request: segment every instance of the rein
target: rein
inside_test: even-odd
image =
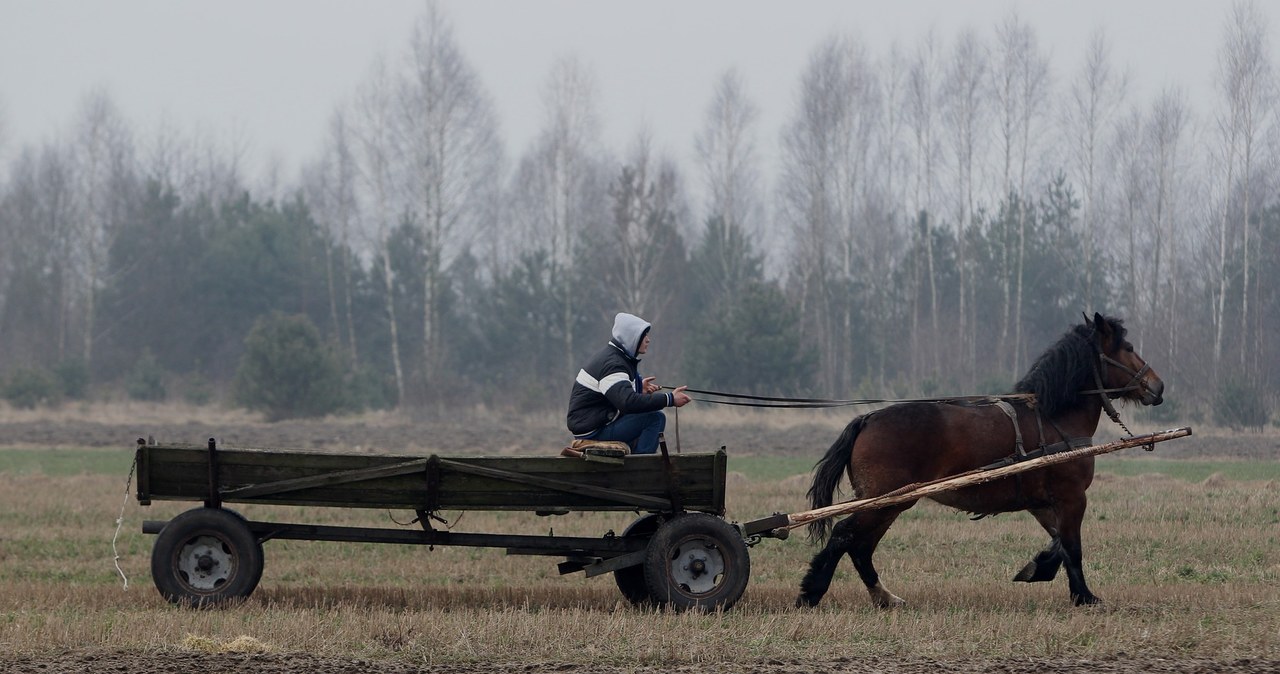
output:
[[[700,389],[686,388],[686,393],[712,397],[691,397],[696,401],[713,404],[766,408],[818,409],[862,405],[917,402],[932,403],[959,402],[963,401],[979,404],[995,404],[1003,400],[1034,402],[1034,394],[979,395],[924,398],[875,399],[830,399],[763,396],[740,394]],[[664,389],[672,390],[676,387],[663,386]]]

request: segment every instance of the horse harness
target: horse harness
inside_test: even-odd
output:
[[[1141,380],[1151,369],[1148,363],[1136,371],[1105,354],[1097,343],[1090,340],[1098,359],[1093,365],[1093,376],[1096,388],[1079,392],[1084,395],[1099,395],[1104,409],[1111,420],[1118,424],[1132,438],[1132,432],[1121,419],[1111,400],[1113,395],[1141,389]],[[1036,411],[1036,421],[1040,439],[1039,446],[1030,452],[1026,451],[1016,409],[1006,400],[998,399],[993,403],[1011,419],[1015,434],[1015,448],[1012,454],[984,466],[979,470],[988,470],[1003,467],[1031,459],[1090,446],[1094,443],[1091,436],[1070,437],[1050,418],[1050,424],[1062,440],[1051,444],[1046,444],[1042,416],[1032,402],[1030,406]],[[1106,388],[1102,380],[1102,371],[1108,367],[1115,367],[1132,378],[1123,386],[1116,388]],[[1021,474],[1016,474],[1015,480],[1017,492],[1021,493]]]

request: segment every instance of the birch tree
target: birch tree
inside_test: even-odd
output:
[[[998,110],[998,145],[1003,156],[1002,189],[1006,195],[1017,193],[1019,206],[1014,241],[1003,241],[1003,273],[1001,284],[1004,309],[1001,323],[1000,352],[1013,355],[1007,366],[1010,371],[1020,371],[1025,348],[1022,342],[1022,309],[1028,194],[1028,187],[1038,128],[1048,94],[1049,80],[1048,62],[1039,49],[1038,40],[1032,28],[1016,14],[1010,14],[996,29],[994,66],[992,72],[993,93]],[[1010,327],[1013,334],[1010,342]]]
[[[792,230],[791,269],[800,296],[801,310],[818,345],[825,388],[832,390],[848,386],[851,367],[846,355],[853,346],[847,333],[852,326],[852,289],[848,283],[861,268],[863,251],[858,242],[866,223],[869,162],[872,157],[872,143],[880,103],[864,52],[848,39],[832,38],[818,46],[802,76],[795,119],[783,130],[780,190],[782,216]]]
[[[358,365],[359,355],[352,310],[352,235],[359,208],[356,196],[356,168],[352,134],[349,128],[347,111],[340,107],[331,115],[323,151],[316,163],[304,173],[304,185],[313,216],[325,231],[325,262],[331,332],[339,341],[345,341],[349,367],[354,369]],[[338,255],[336,272],[333,252],[336,247]]]
[[[81,358],[86,368],[92,368],[98,296],[105,282],[107,255],[121,224],[128,215],[129,200],[134,187],[134,154],[131,133],[115,105],[105,91],[95,90],[82,100],[74,131],[73,157],[78,203],[78,223],[72,234],[75,238],[76,259],[81,285]]]
[[[722,249],[730,249],[733,240],[745,236],[749,240],[760,240],[760,175],[753,130],[759,114],[758,107],[747,97],[742,79],[735,70],[729,70],[722,74],[717,83],[711,100],[706,109],[703,126],[695,141],[697,156],[702,169],[706,194],[705,221],[720,217],[723,221],[720,245]],[[740,289],[738,275],[729,270],[718,270],[720,285],[715,294],[719,299],[732,300]]]
[[[543,123],[533,145],[520,161],[515,178],[512,217],[516,223],[521,251],[547,250],[550,263],[548,285],[559,295],[564,367],[571,367],[576,360],[574,336],[580,305],[578,287],[571,280],[575,272],[575,255],[582,239],[591,223],[607,220],[606,202],[607,180],[603,178],[595,78],[579,59],[567,57],[557,61],[549,73],[542,92]]]
[[[1070,167],[1082,194],[1081,225],[1084,237],[1084,256],[1086,313],[1096,309],[1094,285],[1097,265],[1096,230],[1100,216],[1099,205],[1105,201],[1102,163],[1106,132],[1113,124],[1120,110],[1128,84],[1127,75],[1115,72],[1111,65],[1111,43],[1100,28],[1093,34],[1087,47],[1083,64],[1071,81],[1062,114],[1071,161]]]
[[[1261,188],[1254,173],[1260,141],[1270,129],[1271,121],[1272,82],[1267,39],[1267,23],[1256,3],[1236,2],[1229,11],[1218,63],[1217,84],[1223,96],[1223,106],[1218,123],[1227,170],[1224,197],[1238,208],[1223,208],[1219,230],[1219,267],[1216,314],[1217,320],[1214,349],[1215,364],[1221,360],[1225,322],[1225,303],[1229,285],[1228,264],[1229,230],[1239,230],[1241,279],[1239,349],[1238,367],[1244,372],[1257,371],[1248,365],[1253,310],[1250,305],[1251,292],[1257,289],[1251,276],[1256,253],[1253,231],[1254,192]],[[1238,214],[1238,225],[1229,221],[1233,212]]]
[[[959,35],[952,50],[952,57],[944,78],[943,121],[954,165],[956,187],[952,214],[956,224],[958,285],[955,296],[958,318],[959,361],[968,376],[968,385],[975,385],[973,364],[977,361],[975,326],[972,315],[973,292],[968,259],[967,233],[973,227],[977,198],[980,164],[985,147],[984,142],[989,113],[985,95],[988,61],[984,46],[974,31],[966,30]]]
[[[399,326],[395,298],[396,281],[392,272],[390,242],[397,210],[396,168],[399,162],[399,146],[394,127],[396,115],[392,77],[384,61],[379,60],[374,63],[356,95],[353,110],[352,136],[353,165],[360,188],[362,230],[379,267],[372,272],[380,276],[384,292],[383,303],[390,339],[390,358],[396,385],[398,405],[405,400],[405,375],[400,349]]]
[[[453,261],[474,242],[475,235],[486,227],[481,215],[496,199],[501,152],[493,106],[477,75],[460,50],[451,25],[437,4],[432,3],[414,28],[404,75],[399,91],[399,127],[405,162],[402,176],[409,211],[420,228],[425,262],[422,315],[421,374],[430,391],[443,357],[441,323],[448,271]]]
[[[1174,362],[1174,349],[1179,303],[1179,237],[1175,218],[1177,198],[1182,184],[1181,148],[1189,123],[1189,111],[1185,96],[1179,89],[1167,88],[1159,96],[1153,105],[1147,131],[1153,175],[1151,181],[1152,209],[1149,217],[1154,239],[1147,256],[1151,267],[1149,288],[1151,295],[1148,315],[1153,319],[1146,324],[1168,326],[1168,341],[1165,345],[1168,362]]]
[[[939,129],[941,82],[941,46],[934,32],[930,29],[924,36],[918,46],[908,74],[907,101],[907,117],[914,141],[914,190],[912,215],[921,219],[925,261],[922,270],[928,287],[929,343],[929,371],[936,374],[941,368],[938,284],[935,266],[933,229],[937,218],[934,208],[935,174],[939,161]],[[912,333],[918,332],[918,293],[912,292]],[[913,357],[920,349],[912,349]]]

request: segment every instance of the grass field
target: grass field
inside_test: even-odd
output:
[[[1107,603],[1101,608],[1073,608],[1063,579],[1029,586],[1008,580],[1048,539],[1028,515],[1016,513],[970,523],[964,515],[926,502],[902,515],[876,556],[884,583],[909,604],[895,611],[874,610],[847,562],[825,602],[816,611],[791,608],[796,589],[813,550],[801,539],[763,542],[752,551],[752,579],[744,600],[729,613],[708,615],[662,613],[626,606],[609,577],[558,576],[552,558],[506,557],[498,550],[276,541],[266,543],[266,570],[260,588],[246,604],[227,610],[191,611],[165,604],[149,581],[148,558],[152,537],[140,533],[141,520],[168,518],[195,504],[160,503],[144,509],[125,496],[130,451],[68,447],[0,449],[0,649],[10,654],[46,654],[85,649],[141,652],[244,649],[436,663],[545,662],[689,665],[851,657],[973,658],[1152,655],[1207,658],[1280,658],[1280,465],[1263,461],[1165,460],[1135,454],[1101,459],[1085,527],[1085,569],[1092,588]],[[810,457],[730,457],[729,518],[743,520],[802,508]],[[556,518],[472,512],[444,514],[462,531],[596,535],[626,527],[632,515],[576,514]],[[395,527],[391,517],[407,522],[409,513],[257,506],[241,508],[250,518]],[[130,586],[125,590],[113,564],[111,540],[122,504],[127,504],[117,549]]]

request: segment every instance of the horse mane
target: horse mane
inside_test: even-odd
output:
[[[1093,323],[1087,322],[1073,327],[1036,359],[1029,370],[1015,386],[1015,393],[1031,393],[1036,396],[1037,408],[1048,418],[1054,418],[1081,405],[1084,401],[1081,391],[1096,388],[1093,377],[1096,354],[1092,345],[1098,330]],[[1125,340],[1126,331],[1121,320],[1104,316],[1103,320],[1109,327],[1114,340],[1112,344],[1103,346],[1105,351],[1111,351]]]

